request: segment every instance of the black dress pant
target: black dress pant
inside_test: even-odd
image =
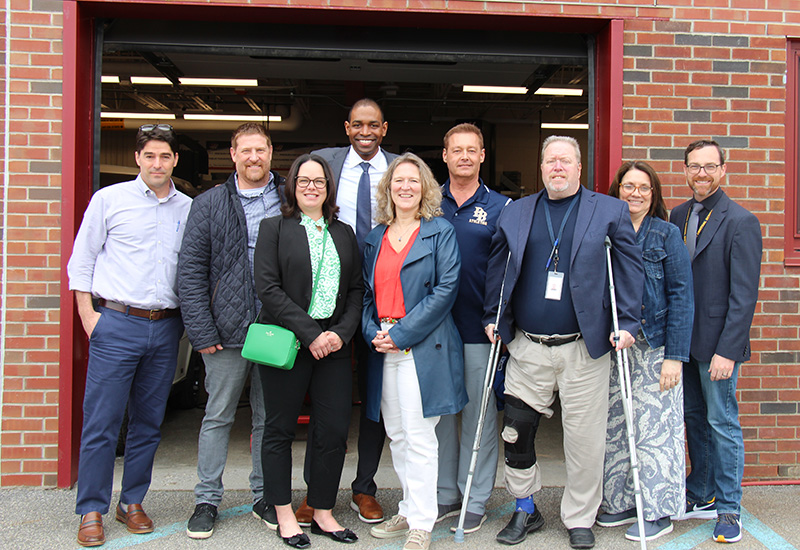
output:
[[[309,506],[320,509],[332,509],[335,503],[344,462],[351,410],[351,398],[352,376],[349,349],[345,348],[318,361],[314,359],[307,348],[302,348],[297,355],[294,367],[289,371],[259,365],[266,411],[264,433],[262,443],[262,463],[264,475],[264,499],[268,504],[281,505],[291,504],[291,473],[292,465],[291,446],[295,436],[297,421],[306,393],[310,394],[313,423],[308,427],[313,433],[313,443],[306,449],[308,471],[306,475]]]

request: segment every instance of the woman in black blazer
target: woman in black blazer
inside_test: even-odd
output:
[[[285,200],[281,215],[261,221],[254,259],[255,287],[263,305],[259,322],[283,326],[295,333],[302,346],[291,371],[260,365],[266,413],[262,452],[266,504],[275,510],[267,516],[277,517],[278,535],[293,548],[308,548],[310,542],[297,523],[291,504],[291,448],[298,416],[306,393],[310,394],[312,410],[313,447],[309,449],[308,504],[315,509],[311,533],[325,535],[339,542],[356,542],[356,534],[338,524],[331,511],[335,503],[345,455],[351,408],[351,362],[348,344],[358,327],[363,293],[360,258],[354,233],[348,225],[337,220],[336,187],[327,163],[320,156],[301,155],[293,164],[286,181]]]

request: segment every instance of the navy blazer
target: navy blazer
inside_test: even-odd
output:
[[[641,248],[637,245],[628,207],[625,202],[583,188],[580,194],[570,260],[570,292],[579,326],[589,354],[596,359],[612,350],[609,337],[613,330],[605,245],[605,237],[609,237],[612,243],[612,263],[620,328],[635,336],[639,329],[644,279]],[[498,221],[498,228],[493,238],[488,270],[483,325],[495,322],[503,275],[509,250],[511,255],[506,276],[502,307],[498,329],[502,340],[507,343],[512,341],[516,332],[511,298],[518,278],[538,202],[546,190],[510,203],[503,211]]]
[[[714,354],[739,362],[748,361],[751,355],[749,334],[758,295],[762,249],[762,236],[759,222],[755,215],[733,201],[720,188],[717,192],[722,194],[698,238],[692,265],[694,286],[695,308],[691,347],[691,355],[699,361],[710,362]],[[683,233],[690,208],[694,201],[690,200],[676,207],[670,215],[670,220]]]
[[[398,349],[412,348],[420,388],[424,418],[458,413],[468,402],[464,379],[463,344],[450,312],[458,292],[461,265],[459,248],[453,226],[441,217],[436,217],[428,221],[422,219],[418,234],[403,263],[400,273],[406,315],[390,328],[389,333]],[[365,289],[362,316],[362,329],[364,338],[372,350],[370,354],[367,381],[367,417],[379,422],[382,385],[384,354],[376,352],[371,343],[380,327],[374,292],[374,269],[387,227],[379,224],[366,237],[363,271]]]

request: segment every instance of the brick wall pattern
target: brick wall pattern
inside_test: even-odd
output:
[[[691,137],[713,137],[730,150],[726,191],[761,219],[765,248],[759,302],[752,332],[754,357],[743,367],[739,385],[740,411],[746,439],[746,480],[799,479],[800,471],[800,271],[783,265],[784,207],[784,144],[786,37],[800,37],[800,4],[795,0],[575,0],[571,1],[369,0],[171,0],[172,4],[249,5],[512,15],[517,16],[624,18],[624,159],[646,159],[662,174],[670,207],[689,197],[682,175],[682,150]],[[8,176],[8,187],[0,187],[0,196],[8,213],[3,231],[4,259],[3,344],[0,447],[0,485],[56,485],[59,327],[60,274],[62,7],[61,0],[0,0],[0,28],[3,62],[8,64],[10,79],[0,70],[0,109],[10,100],[10,119],[0,121],[11,142],[8,152],[0,147],[0,170]],[[11,51],[5,51],[8,36]]]

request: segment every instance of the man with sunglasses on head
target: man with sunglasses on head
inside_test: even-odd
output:
[[[122,486],[115,516],[133,534],[151,533],[155,527],[140,505],[150,485],[154,455],[160,441],[160,428],[176,367],[179,340],[183,330],[177,295],[177,257],[192,200],[175,189],[170,176],[178,160],[178,143],[171,126],[163,124],[141,126],[137,135],[135,159],[141,171],[135,180],[109,186],[95,192],[84,215],[68,265],[69,288],[74,291],[81,321],[89,340],[89,355],[84,399],[76,507],[81,519],[77,540],[82,546],[99,546],[105,543],[102,516],[108,512],[111,498],[116,445],[126,405],[129,418]]]
[[[735,394],[740,365],[751,356],[749,334],[758,294],[762,248],[761,228],[757,217],[730,199],[719,186],[726,173],[725,152],[714,140],[699,140],[690,144],[684,152],[686,184],[693,190],[693,198],[673,209],[669,220],[681,230],[691,258],[694,284],[695,312],[689,362],[684,364],[684,414],[691,471],[686,480],[687,500],[686,513],[676,519],[701,518],[717,518],[712,540],[725,543],[738,542],[743,536],[740,516],[741,486],[744,464],[744,447]]]
[[[232,132],[230,153],[236,169],[223,185],[212,188],[195,199],[189,216],[178,267],[178,283],[181,306],[190,343],[202,354],[206,371],[205,386],[208,396],[198,442],[198,482],[194,488],[196,506],[187,526],[187,536],[204,540],[212,535],[223,493],[222,477],[226,462],[230,433],[240,398],[247,381],[251,380],[249,396],[252,414],[251,448],[252,468],[250,476],[254,516],[263,520],[272,530],[277,528],[276,510],[263,502],[263,475],[261,459],[261,447],[265,418],[263,395],[258,369],[240,355],[249,325],[255,321],[262,307],[255,290],[253,267],[254,252],[261,220],[280,214],[281,196],[284,178],[270,170],[273,149],[268,132],[262,124],[245,123]]]

